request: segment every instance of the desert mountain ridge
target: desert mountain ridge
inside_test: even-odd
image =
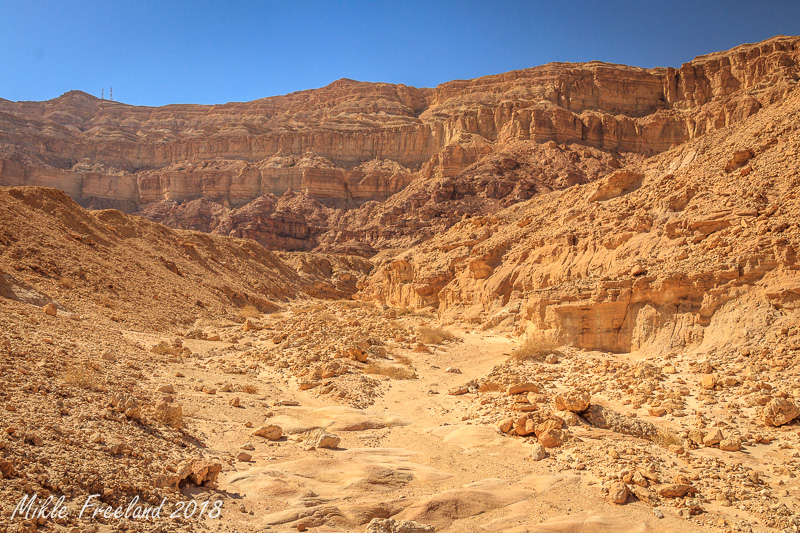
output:
[[[431,89],[341,79],[325,87],[252,101],[209,106],[187,105],[140,107],[99,100],[76,91],[46,102],[0,102],[0,185],[35,185],[60,187],[85,207],[115,207],[175,227],[252,238],[273,249],[336,251],[369,255],[382,248],[407,245],[418,234],[439,232],[467,215],[481,214],[540,193],[591,181],[611,171],[627,160],[650,156],[744,119],[785,96],[798,82],[798,37],[780,37],[698,57],[678,68],[646,69],[601,63],[558,63],[474,79],[448,82]],[[547,142],[559,147],[551,154],[541,153]],[[564,151],[573,144],[583,148]]]

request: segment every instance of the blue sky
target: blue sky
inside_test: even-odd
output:
[[[781,34],[800,35],[800,0],[747,2],[629,1],[568,2],[454,1],[378,1],[214,2],[201,0],[156,2],[0,0],[0,97],[11,100],[44,100],[76,88],[99,96],[101,88],[113,87],[115,100],[138,105],[242,101],[323,86],[341,77],[430,87],[449,80],[470,78],[557,61],[586,61],[595,59],[646,67],[679,65],[699,55]]]

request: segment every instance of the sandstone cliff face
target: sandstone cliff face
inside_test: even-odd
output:
[[[401,253],[381,252],[372,259],[379,265],[363,286],[363,296],[398,306],[435,307],[442,316],[466,318],[486,327],[503,326],[539,338],[548,337],[583,348],[617,352],[663,353],[691,348],[709,352],[773,343],[798,317],[800,297],[800,239],[798,191],[800,173],[794,162],[800,151],[800,91],[793,89],[785,99],[734,127],[702,137],[643,161],[632,162],[596,181],[535,197],[489,216],[475,216],[459,222],[446,232]]]
[[[159,201],[182,202],[203,198],[237,207],[266,194],[280,195],[290,188],[333,207],[353,207],[371,200],[381,201],[404,189],[414,178],[452,177],[510,143],[521,141],[575,143],[608,151],[653,154],[751,116],[763,106],[780,99],[798,75],[798,37],[780,37],[701,57],[678,68],[643,69],[595,62],[580,64],[557,63],[473,80],[448,82],[434,89],[339,80],[326,87],[248,102],[209,106],[175,105],[149,109],[100,100],[76,91],[47,102],[0,102],[0,185],[41,185],[61,188],[86,206],[103,199],[130,208]]]

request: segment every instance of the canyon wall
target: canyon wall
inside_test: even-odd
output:
[[[206,198],[239,206],[265,194],[279,195],[291,188],[333,207],[352,207],[370,200],[383,200],[403,189],[425,168],[425,174],[455,175],[502,145],[516,141],[578,143],[608,151],[629,152],[650,155],[744,119],[784,94],[787,82],[798,79],[798,38],[780,37],[699,58],[678,68],[646,69],[594,62],[580,64],[558,63],[471,80],[449,82],[432,89],[342,79],[323,88],[247,102],[209,106],[173,105],[155,108],[131,106],[103,100],[75,91],[46,102],[0,102],[0,185],[32,184],[59,187],[84,204],[99,199],[141,204]],[[475,154],[454,154],[469,136],[480,136],[488,149]]]

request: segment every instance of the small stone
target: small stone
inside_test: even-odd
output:
[[[234,407],[240,407],[240,398],[238,397],[234,397],[230,399],[229,404],[230,405]]]
[[[329,433],[322,429],[317,429],[310,432],[306,440],[309,445],[316,448],[337,449],[341,439],[337,435]]]
[[[44,443],[43,439],[38,435],[36,434],[27,434],[24,439],[27,443],[28,442],[34,446],[42,446]]]
[[[691,485],[678,483],[674,483],[660,486],[657,491],[660,496],[666,498],[675,498],[682,497],[695,490]]]
[[[237,455],[237,459],[241,462],[249,462],[252,460],[252,456],[246,452],[242,452]]]
[[[462,374],[461,370],[457,368],[453,367],[447,367],[445,370],[446,373],[458,374]]]
[[[265,438],[271,441],[275,441],[279,440],[282,436],[282,431],[281,427],[273,424],[274,425],[262,426],[256,429],[251,435]]]
[[[42,307],[43,312],[48,315],[53,316],[57,316],[57,309],[54,303],[50,302]]]
[[[705,374],[701,379],[700,384],[703,389],[709,390],[713,390],[716,384],[716,376],[713,374]]]
[[[170,394],[174,394],[176,391],[173,385],[169,384],[167,384],[159,387],[157,391],[163,393]]]
[[[513,395],[532,392],[537,394],[541,392],[541,388],[534,383],[528,382],[523,383],[519,383],[508,387],[507,392],[508,395]]]
[[[531,452],[531,457],[533,461],[541,461],[547,457],[547,453],[545,447],[541,444],[537,442],[532,445]]]

